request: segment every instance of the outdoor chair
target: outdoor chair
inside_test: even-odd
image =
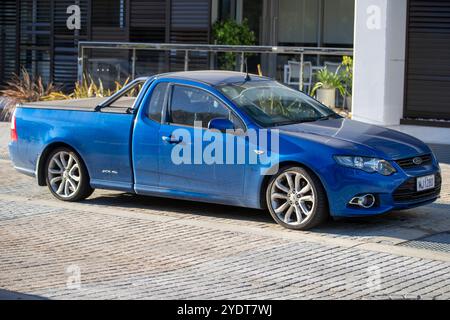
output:
[[[324,63],[324,67],[329,71],[334,73],[338,73],[341,66],[341,63],[338,63],[326,61]]]
[[[288,66],[287,85],[299,85],[300,67],[300,63],[296,61],[288,61]],[[312,63],[308,61],[303,63],[303,91],[309,93],[311,89],[312,85]]]

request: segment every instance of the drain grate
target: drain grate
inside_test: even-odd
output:
[[[398,245],[401,246],[408,247],[417,248],[435,251],[450,253],[450,231],[448,231],[421,238],[416,240],[408,241]]]

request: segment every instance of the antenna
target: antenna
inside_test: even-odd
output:
[[[247,59],[246,57],[244,61],[245,66],[245,70],[246,74],[245,81],[251,81],[251,78],[248,72],[248,68]]]

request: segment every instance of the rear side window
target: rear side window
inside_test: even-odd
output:
[[[166,92],[168,87],[168,83],[159,83],[154,89],[152,93],[151,99],[148,107],[147,114],[149,118],[157,122],[161,122],[162,117],[162,113],[165,103]]]
[[[116,99],[107,107],[114,108],[131,108],[133,107],[138,96],[145,82],[146,81],[139,81],[132,85],[131,85],[129,89],[125,91]]]

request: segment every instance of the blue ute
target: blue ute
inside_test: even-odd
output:
[[[171,73],[137,79],[110,98],[99,98],[31,103],[17,106],[11,126],[10,155],[16,169],[37,179],[38,185],[47,186],[55,197],[64,201],[78,201],[90,196],[95,188],[118,190],[132,193],[264,209],[268,209],[276,222],[287,228],[303,230],[319,225],[330,215],[337,217],[349,217],[379,215],[393,210],[411,208],[432,202],[439,197],[441,185],[440,165],[427,145],[415,138],[396,131],[343,118],[307,95],[284,86],[268,78],[234,72],[216,71],[195,71]]]

